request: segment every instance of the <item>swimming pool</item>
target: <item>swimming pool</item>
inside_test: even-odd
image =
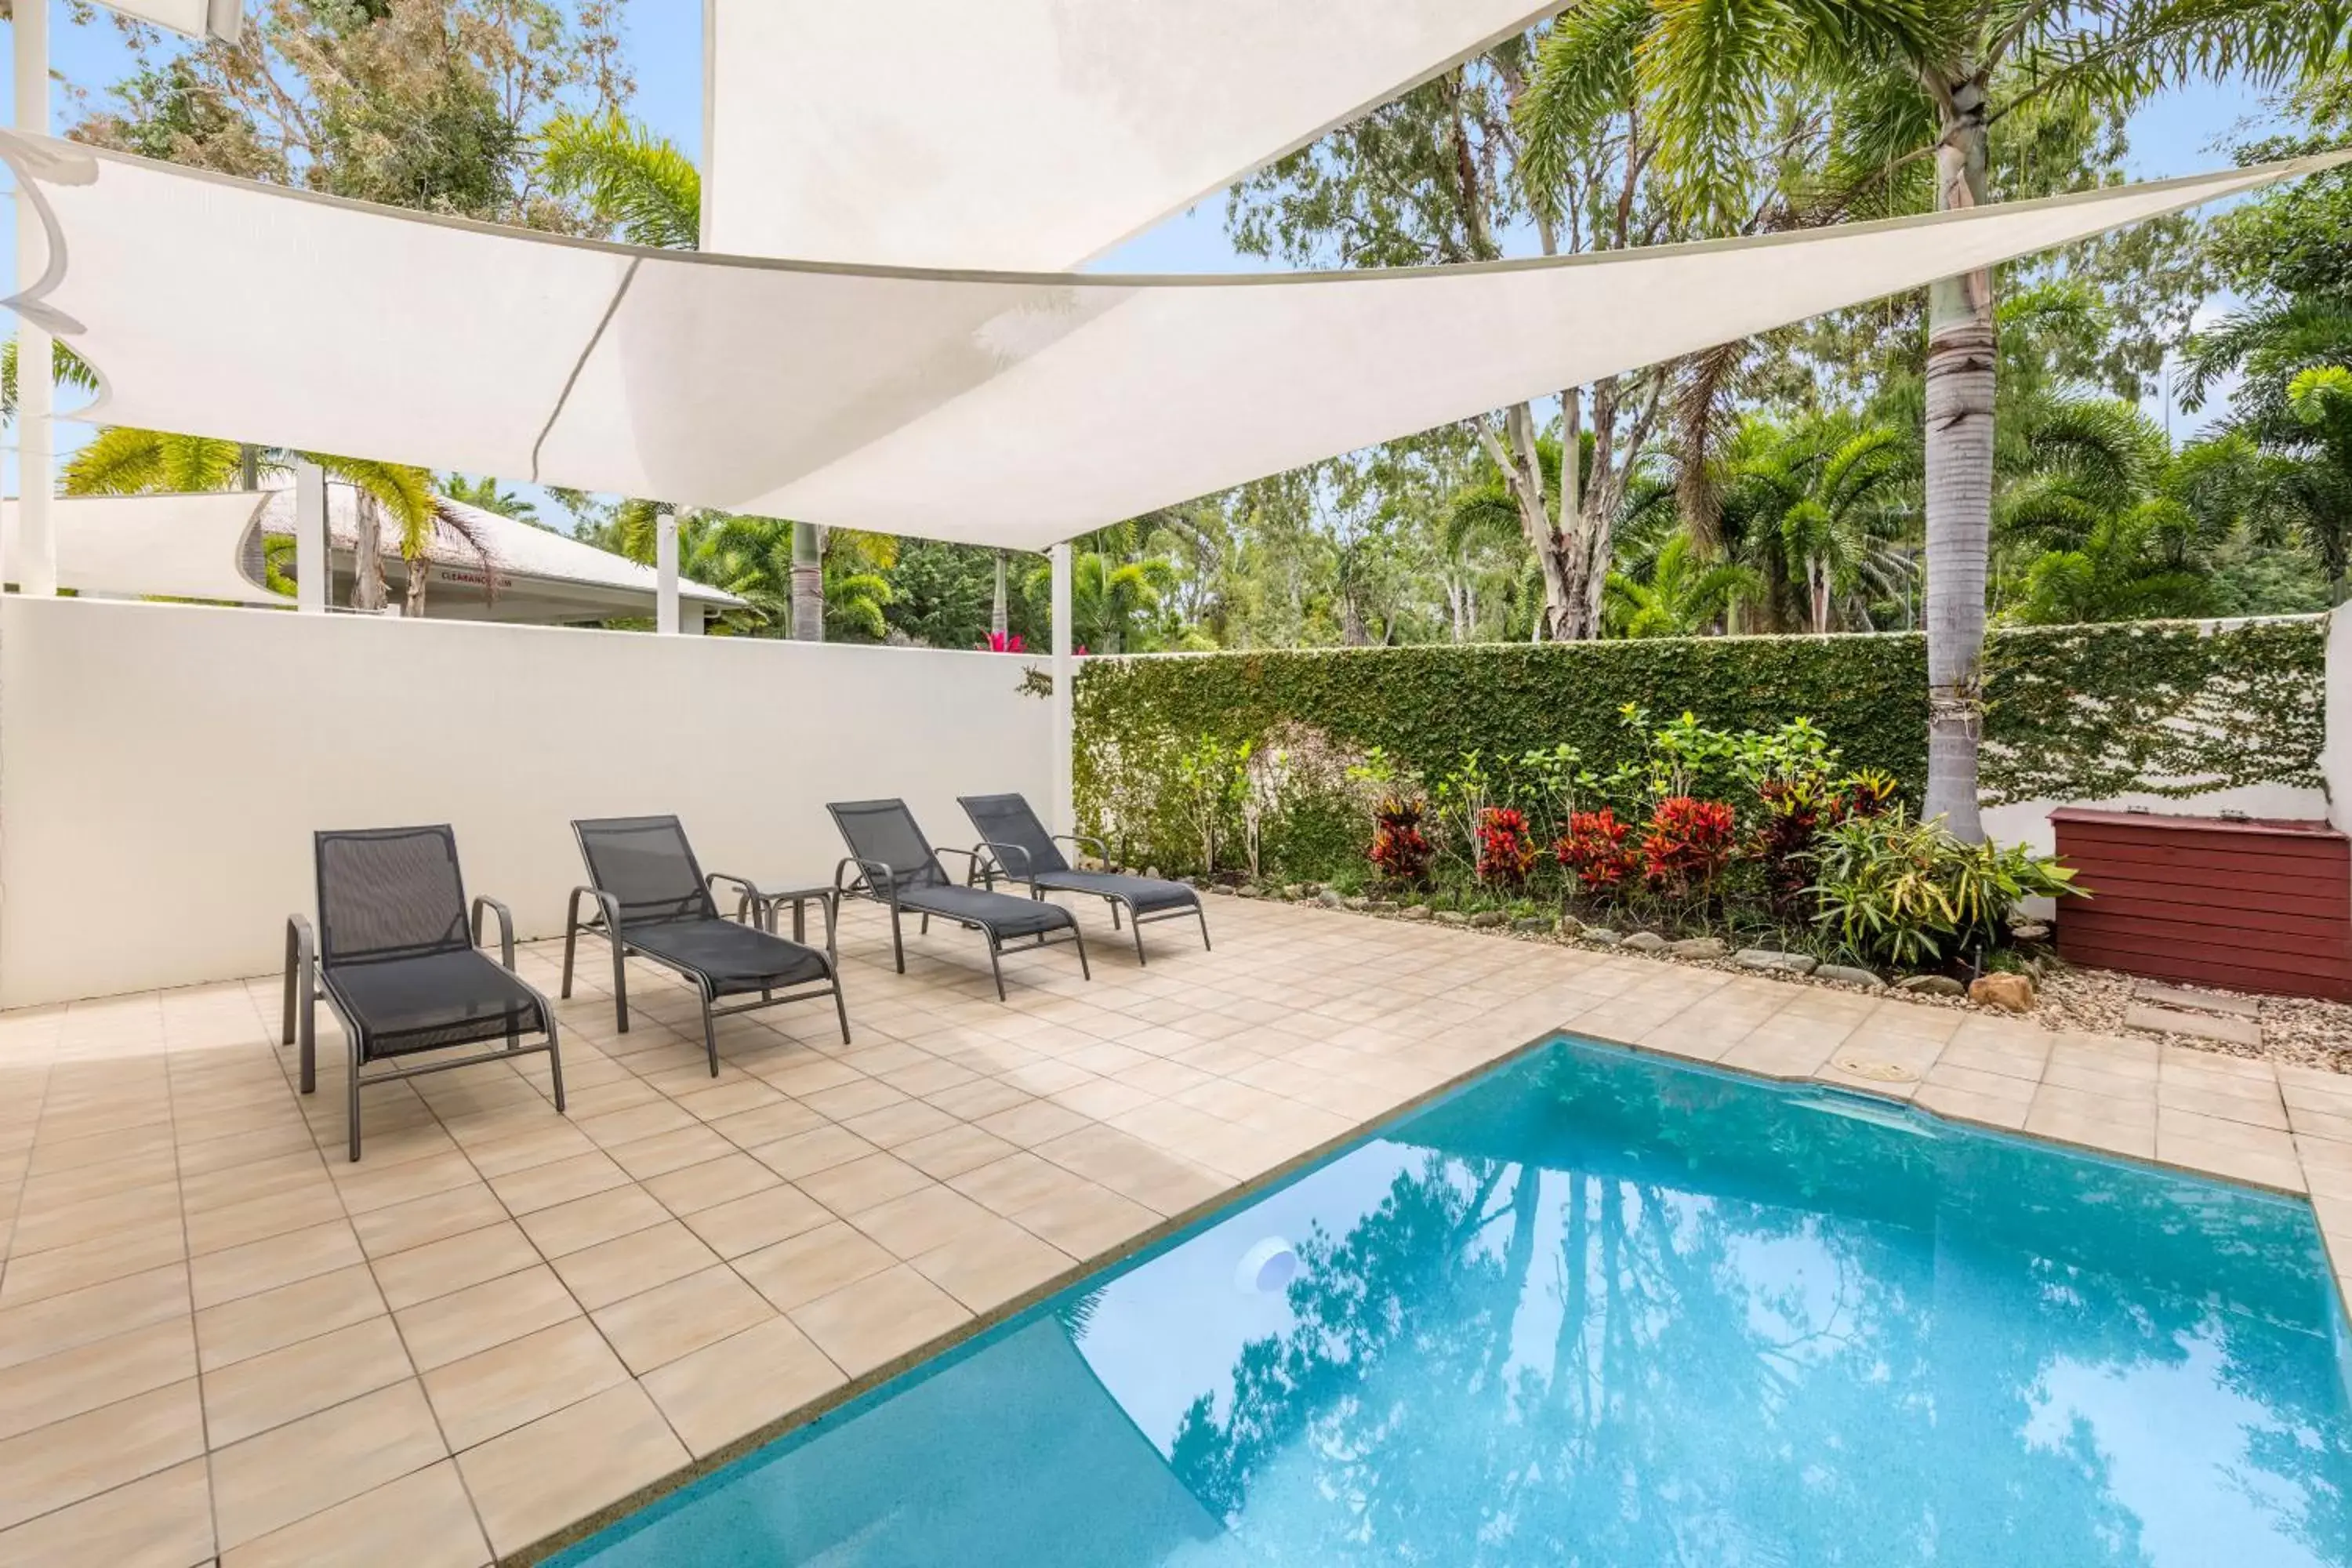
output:
[[[1572,1564],[1816,1565],[2352,1565],[2352,1415],[2345,1323],[2309,1208],[2299,1202],[1954,1125],[1837,1089],[1783,1085],[1566,1040],[1522,1058],[1304,1173],[641,1511],[559,1558],[572,1568],[900,1565]]]

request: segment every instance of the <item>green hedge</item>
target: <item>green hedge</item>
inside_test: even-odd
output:
[[[1920,634],[1815,637],[1750,637],[1255,652],[1084,661],[1076,690],[1076,784],[1081,821],[1125,839],[1127,854],[1175,868],[1195,862],[1175,784],[1175,755],[1201,737],[1309,757],[1266,842],[1273,868],[1292,876],[1317,876],[1360,852],[1356,814],[1330,787],[1349,762],[1374,746],[1433,780],[1474,749],[1491,763],[1566,742],[1602,772],[1637,749],[1619,720],[1622,703],[1640,702],[1660,721],[1687,710],[1716,729],[1769,729],[1801,714],[1825,731],[1851,767],[1884,769],[1916,798],[1926,767],[1926,645]],[[2133,789],[2179,795],[2258,782],[2315,784],[2324,728],[2325,618],[2251,624],[2218,633],[2184,622],[2000,630],[1990,640],[1984,792],[1988,803],[2038,798],[2090,800]]]

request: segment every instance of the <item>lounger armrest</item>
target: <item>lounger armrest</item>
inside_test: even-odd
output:
[[[312,925],[307,917],[299,913],[289,916],[287,924],[286,972],[283,1002],[283,1021],[282,1046],[294,1044],[297,1037],[298,994],[306,1005],[315,992],[316,942]]]
[[[567,931],[576,929],[592,929],[594,922],[583,922],[580,918],[581,899],[584,896],[595,900],[603,922],[614,938],[618,938],[620,927],[620,910],[616,897],[592,885],[582,885],[572,889],[568,901],[567,919]]]
[[[501,963],[511,973],[515,969],[515,944],[512,915],[507,904],[486,895],[477,897],[473,901],[471,915],[472,942],[478,947],[482,943],[482,915],[486,909],[496,914],[499,927]]]
[[[749,879],[720,872],[712,872],[706,875],[705,886],[714,890],[721,882],[739,889],[738,920],[742,920],[748,911],[755,911],[764,903],[764,896],[757,885]]]
[[[987,872],[987,879],[992,885],[997,871],[1014,881],[1027,881],[1032,874],[1032,858],[1023,846],[982,839],[971,854],[973,862],[972,876],[968,882],[978,878],[983,870],[982,850],[995,862],[994,869]]]
[[[1113,868],[1113,862],[1108,852],[1107,845],[1100,839],[1090,836],[1069,834],[1052,835],[1054,841],[1067,843],[1082,849],[1090,850],[1106,868]]]
[[[867,896],[886,898],[890,902],[896,903],[898,889],[897,873],[887,863],[849,856],[837,862],[834,878],[836,894],[848,894],[856,890],[856,881],[843,881],[843,873],[848,867],[857,867],[865,882]],[[875,878],[879,872],[879,883]]]
[[[961,849],[950,847],[934,846],[934,853],[959,856],[966,858],[972,867],[977,867],[982,862],[982,857],[977,851]]]

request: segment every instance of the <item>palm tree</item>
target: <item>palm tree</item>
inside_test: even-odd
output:
[[[410,466],[289,449],[265,448],[218,438],[123,426],[107,426],[73,456],[66,467],[63,488],[67,495],[186,493],[250,488],[260,472],[284,473],[297,461],[310,461],[354,488],[356,500],[355,570],[349,607],[372,613],[384,609],[388,601],[382,563],[382,531],[386,515],[398,531],[397,549],[407,567],[404,614],[422,616],[430,582],[426,553],[436,528],[446,528],[488,563],[488,542],[464,516],[440,505],[428,471]]]
[[[2049,551],[2035,560],[2027,571],[2022,596],[2005,618],[2026,624],[2062,625],[2154,617],[2192,617],[2209,613],[2212,597],[2208,575],[2189,553],[2199,532],[2197,521],[2179,501],[2157,498],[2097,521],[2078,548]]]
[[[541,170],[555,195],[580,198],[596,219],[630,244],[656,247],[690,249],[698,248],[700,189],[697,166],[671,141],[613,111],[602,114],[562,113],[551,118],[542,132]]]
[[[1745,565],[1702,560],[1689,533],[1680,531],[1670,537],[1649,565],[1646,581],[1618,572],[1611,573],[1604,584],[1604,628],[1608,636],[1630,638],[1703,636],[1720,629],[1736,597],[1756,592],[1761,585],[1756,574]]]
[[[2035,99],[2094,99],[2109,110],[2132,107],[2167,86],[2231,74],[2265,87],[2312,76],[2334,65],[2352,31],[2352,11],[2304,0],[2116,0],[2095,5],[1957,0],[1600,0],[1568,13],[1549,36],[1524,114],[1561,128],[1588,122],[1596,108],[1637,97],[1657,144],[1658,168],[1679,206],[1719,229],[1748,223],[1779,164],[1757,150],[1772,146],[1790,83],[1831,100],[1834,159],[1824,182],[1825,205],[1898,208],[1924,173],[1936,210],[1969,209],[1987,201],[1990,138],[2002,120]],[[1991,271],[1984,268],[1930,286],[1925,396],[1926,506],[1929,658],[1929,762],[1925,809],[1967,840],[1981,840],[1977,777],[1994,473],[1995,294]]]
[[[1075,552],[1072,566],[1073,642],[1096,652],[1123,652],[1142,634],[1142,622],[1177,585],[1178,574],[1171,562],[1155,555],[1126,562],[1100,550]],[[1033,596],[1051,594],[1051,567],[1046,565],[1034,572],[1028,588]]]
[[[439,485],[440,493],[447,499],[540,527],[535,503],[510,490],[502,489],[496,478],[486,476],[472,480],[461,474],[451,472],[442,477]]]

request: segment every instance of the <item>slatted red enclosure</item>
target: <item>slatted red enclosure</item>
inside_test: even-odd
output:
[[[2092,897],[2062,900],[2056,928],[2059,952],[2066,961],[2152,977],[2259,992],[2352,1001],[2352,840],[2322,822],[2231,819],[2062,808],[2053,813],[2059,856]]]

